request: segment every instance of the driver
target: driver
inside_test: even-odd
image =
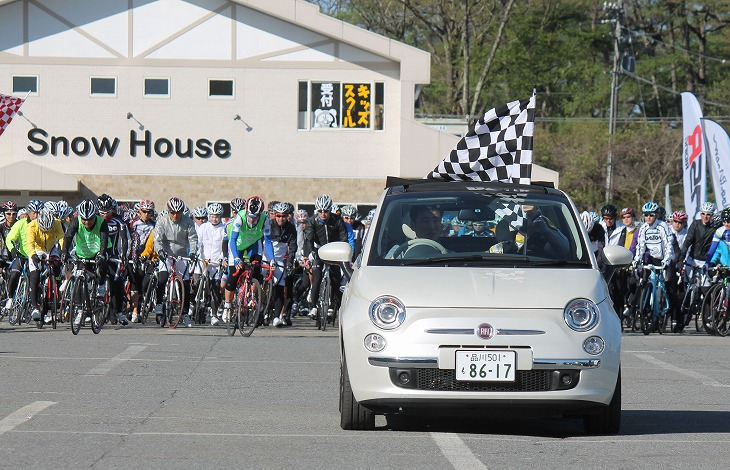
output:
[[[442,211],[436,207],[424,205],[413,206],[410,210],[410,227],[413,231],[417,239],[425,239],[438,241],[442,232]],[[405,244],[392,246],[385,256],[386,259],[403,258],[407,250],[403,248]]]

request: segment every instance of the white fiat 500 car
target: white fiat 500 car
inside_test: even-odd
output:
[[[587,433],[618,433],[621,411],[620,347],[622,326],[610,300],[606,280],[612,269],[630,264],[632,254],[622,247],[608,247],[601,253],[604,269],[600,270],[573,202],[564,192],[548,187],[496,183],[390,180],[381,198],[361,255],[347,273],[351,278],[344,292],[340,309],[341,368],[340,389],[341,428],[348,429],[373,429],[376,414],[490,413],[515,411],[583,418]],[[336,242],[320,247],[319,256],[330,264],[350,261],[351,252],[348,243]]]

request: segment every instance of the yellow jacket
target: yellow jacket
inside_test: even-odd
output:
[[[37,219],[29,222],[26,228],[25,249],[28,257],[35,255],[38,251],[46,253],[50,253],[54,246],[58,241],[60,249],[63,245],[64,234],[60,220],[55,219],[52,229],[47,232],[42,231],[38,225]]]

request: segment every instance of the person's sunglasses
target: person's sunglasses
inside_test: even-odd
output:
[[[7,216],[13,216],[17,215],[17,212],[11,211],[10,211],[3,213]]]
[[[280,218],[283,218],[287,217],[287,214],[283,213],[277,213],[273,216]]]
[[[195,217],[196,220],[205,220],[208,218],[206,217]]]
[[[177,215],[182,213],[182,211],[170,211],[168,212],[172,215]]]
[[[332,211],[328,210],[318,210],[317,212],[321,214],[329,213]]]
[[[656,217],[656,213],[652,212],[645,212],[642,214],[646,217]]]
[[[622,218],[633,218],[633,216],[629,214],[625,214],[627,215],[623,215]]]
[[[152,213],[152,210],[139,210],[143,213],[148,214]]]
[[[705,216],[709,216],[710,217],[714,215],[713,213],[703,212],[701,212],[701,215]]]

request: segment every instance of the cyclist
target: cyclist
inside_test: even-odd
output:
[[[678,258],[680,251],[680,247],[682,247],[686,238],[688,232],[687,228],[688,214],[684,211],[681,210],[673,212],[670,220],[671,228],[671,235],[673,236],[675,256]]]
[[[303,209],[298,209],[295,214],[297,235],[297,249],[296,260],[301,270],[301,282],[295,283],[292,294],[293,300],[291,310],[292,314],[303,313],[309,312],[308,310],[304,296],[311,284],[310,275],[310,270],[308,260],[303,256],[304,244],[304,234],[308,223],[309,215],[307,211]]]
[[[609,286],[611,293],[611,297],[618,312],[623,311],[623,316],[630,319],[633,315],[632,305],[625,300],[635,291],[637,284],[636,277],[631,274],[628,269],[619,269],[611,279]],[[635,256],[638,227],[635,222],[635,212],[630,206],[622,209],[620,213],[622,224],[616,228],[609,238],[609,245],[613,245],[622,246],[630,250]]]
[[[84,261],[96,260],[96,268],[99,281],[99,288],[98,295],[104,295],[105,291],[103,287],[106,279],[106,255],[110,245],[108,223],[98,214],[98,210],[93,200],[85,199],[77,207],[78,218],[73,219],[65,233],[62,245],[63,250],[62,259],[65,263],[69,259],[69,255],[72,246],[75,246],[77,259]],[[81,324],[82,318],[82,312],[78,311],[75,316],[73,321],[75,325]]]
[[[603,226],[600,222],[600,218],[596,212],[591,212],[585,211],[581,213],[581,219],[585,228],[588,233],[592,251],[593,251],[599,261],[599,266],[601,263],[600,251],[605,247],[607,237]]]
[[[161,268],[158,279],[158,288],[157,295],[158,303],[156,315],[162,315],[162,303],[165,287],[169,277],[169,272],[172,268],[172,260],[166,257],[169,255],[177,257],[189,257],[194,260],[197,252],[198,240],[195,224],[190,217],[184,215],[185,203],[177,197],[171,197],[167,203],[168,214],[159,218],[154,229],[154,247],[161,259]],[[175,268],[182,278],[184,291],[181,311],[183,315],[182,321],[187,327],[191,327],[192,323],[188,315],[190,290],[190,272],[186,261],[178,260]]]
[[[678,260],[681,264],[684,260],[691,270],[694,267],[700,267],[704,266],[708,252],[712,243],[716,227],[713,225],[712,220],[716,210],[715,204],[711,202],[703,202],[700,207],[700,218],[693,221],[690,225],[680,251]],[[691,278],[691,272],[689,274]]]
[[[268,239],[271,243],[271,250],[266,249],[264,258],[275,270],[273,278],[275,282],[273,296],[274,310],[278,316],[273,319],[274,326],[292,326],[290,314],[285,313],[288,301],[288,293],[292,292],[293,280],[291,273],[297,249],[297,236],[295,226],[289,221],[287,212],[288,208],[286,204],[280,202],[271,207],[274,215],[274,223],[269,223],[269,232]]]
[[[110,295],[112,312],[116,312],[117,320],[121,325],[126,326],[128,321],[124,312],[124,307],[126,302],[125,283],[125,275],[117,275],[117,271],[121,273],[126,270],[127,256],[129,244],[129,231],[127,226],[121,218],[116,213],[117,202],[108,194],[101,194],[97,200],[99,214],[107,224],[110,244],[107,254],[112,258],[121,260],[121,262],[107,260],[108,277],[112,280],[112,291]]]
[[[41,271],[41,256],[48,257],[52,255],[60,257],[58,244],[63,242],[64,234],[59,220],[55,218],[55,214],[51,210],[44,208],[39,213],[38,217],[27,225],[26,252],[31,261],[28,267],[29,292],[32,303],[32,319],[40,322],[39,288]],[[60,277],[61,271],[61,266],[57,264],[54,268],[53,276]],[[45,315],[44,323],[50,323],[52,319],[49,315]]]
[[[155,224],[154,219],[155,203],[150,200],[143,200],[135,205],[137,208],[135,217],[130,224],[130,259],[137,264],[136,268],[130,271],[132,281],[131,292],[131,300],[133,308],[132,318],[132,322],[139,322],[139,293],[144,291],[149,282],[151,273],[154,269],[154,265],[149,265],[146,270],[143,262],[148,259],[153,260],[156,256],[154,249],[154,237],[153,232]]]
[[[265,205],[263,200],[257,196],[252,196],[247,200],[243,211],[239,211],[233,220],[226,229],[228,237],[228,274],[225,287],[225,298],[223,318],[224,322],[230,322],[231,303],[234,297],[238,281],[244,267],[244,261],[250,261],[253,265],[252,275],[262,283],[261,267],[260,263],[263,257],[264,247],[264,236],[268,237],[269,228],[267,223],[268,219],[264,213]],[[271,259],[274,255],[269,253]],[[269,240],[269,250],[271,245]]]
[[[347,240],[351,247],[354,253],[356,246],[357,234],[354,229],[356,218],[357,212],[357,208],[352,205],[343,205],[341,208],[341,217],[345,225],[347,232]]]
[[[199,241],[199,259],[206,264],[206,268],[212,280],[211,289],[218,287],[220,292],[220,279],[214,278],[218,271],[216,267],[207,265],[209,261],[219,262],[223,258],[222,247],[222,242],[226,235],[225,226],[221,221],[221,217],[223,213],[223,206],[218,203],[212,203],[207,206],[208,221],[201,225],[198,233]],[[216,312],[211,311],[211,316],[210,321],[212,326],[219,324],[219,319]]]
[[[28,217],[19,219],[12,227],[7,234],[5,241],[6,247],[10,254],[12,261],[10,265],[8,277],[8,293],[14,293],[20,279],[22,272],[28,261],[26,249],[27,227],[28,223],[37,218],[38,213],[41,209],[43,205],[40,200],[30,200],[25,209]],[[8,304],[5,305],[8,309]]]
[[[309,316],[313,319],[317,319],[317,306],[323,265],[317,254],[317,250],[326,243],[333,241],[347,242],[347,231],[344,223],[340,217],[332,216],[333,205],[331,197],[325,193],[317,197],[314,205],[315,213],[310,218],[305,233],[304,255],[310,261],[312,269],[312,284],[310,292],[310,302],[311,308]],[[339,268],[333,265],[330,269],[330,273],[333,286],[340,286],[341,274]],[[332,307],[327,313],[329,317],[335,313]],[[339,289],[332,289],[338,299]],[[333,302],[337,304],[337,298]]]
[[[730,266],[730,208],[725,208],[721,213],[722,226],[717,229],[713,237],[713,241],[709,250],[706,260],[710,266],[720,265],[725,266]]]
[[[634,267],[640,264],[651,264],[655,266],[661,266],[664,272],[665,284],[669,300],[670,308],[677,305],[676,292],[676,273],[674,267],[674,252],[670,230],[665,222],[658,219],[659,204],[649,200],[642,208],[645,224],[640,227],[637,237],[637,248],[633,263]],[[679,309],[673,309],[672,325],[674,330],[679,323],[684,324],[678,321]],[[649,275],[648,271],[642,273],[642,278],[645,282]]]
[[[16,221],[18,208],[16,203],[12,201],[5,201],[0,208],[2,212],[2,221],[0,221],[0,267],[4,268],[10,265],[12,261],[11,250],[8,246],[6,239],[13,225]],[[9,295],[5,305],[2,306],[8,311],[12,305],[12,295]]]
[[[612,245],[617,243],[611,243],[611,238],[616,234],[618,235],[619,230],[623,223],[617,221],[617,216],[618,210],[616,206],[612,204],[606,204],[601,209],[601,217],[600,224],[603,228],[606,234],[606,240],[605,245]]]
[[[202,206],[196,206],[192,211],[192,217],[197,229],[208,220],[208,212],[206,207]]]

